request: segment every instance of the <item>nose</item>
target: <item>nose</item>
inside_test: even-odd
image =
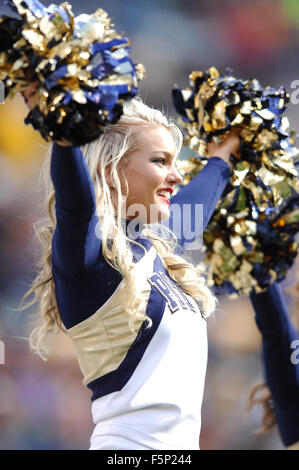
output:
[[[182,176],[180,174],[177,169],[178,168],[172,167],[169,172],[167,177],[167,181],[170,183],[170,181],[173,185],[181,183],[183,180]]]

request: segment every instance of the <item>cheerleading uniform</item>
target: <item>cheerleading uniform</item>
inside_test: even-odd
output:
[[[269,286],[266,292],[258,294],[253,293],[249,295],[255,311],[255,317],[257,325],[262,335],[262,343],[263,359],[266,381],[271,393],[275,409],[275,414],[281,438],[285,446],[299,449],[299,336],[289,318],[287,309],[280,286],[276,284]]]
[[[135,334],[128,328],[128,320],[121,301],[123,283],[121,275],[107,263],[102,254],[101,239],[96,212],[94,189],[86,163],[79,147],[63,147],[54,143],[51,164],[51,175],[55,190],[57,223],[52,242],[52,270],[60,316],[74,345],[80,367],[84,377],[83,384],[92,391],[92,414],[95,427],[91,440],[90,449],[199,449],[200,417],[207,358],[206,323],[195,300],[185,293],[169,275],[151,242],[142,235],[142,226],[138,227],[137,240],[144,246],[144,250],[132,243],[133,259],[140,274],[138,278],[139,286],[145,297],[145,312],[152,320],[152,326],[148,329],[140,320]],[[173,197],[171,203],[179,205],[190,204],[192,211],[196,204],[203,204],[203,228],[206,226],[229,179],[229,166],[220,158],[212,157],[199,175]],[[180,244],[184,249],[191,240],[179,235]]]

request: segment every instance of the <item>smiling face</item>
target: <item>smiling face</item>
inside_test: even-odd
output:
[[[170,132],[164,126],[154,126],[150,127],[141,127],[138,131],[136,138],[138,149],[135,150],[122,160],[120,167],[120,177],[125,194],[125,187],[122,175],[126,178],[128,185],[128,194],[126,202],[126,219],[132,219],[138,216],[139,220],[145,223],[152,223],[159,222],[168,218],[170,214],[169,207],[170,202],[169,198],[176,184],[180,183],[182,179],[175,166],[177,150],[174,140]]]

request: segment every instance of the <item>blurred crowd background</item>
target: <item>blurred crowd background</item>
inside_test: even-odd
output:
[[[33,322],[33,310],[19,313],[16,309],[34,276],[35,265],[40,255],[40,248],[34,232],[34,223],[45,215],[42,205],[42,189],[39,184],[39,172],[47,147],[39,135],[23,123],[27,110],[21,98],[0,105],[0,339],[5,345],[5,364],[0,364],[0,449],[88,449],[92,424],[90,406],[90,392],[82,387],[82,377],[70,343],[65,335],[60,334],[53,339],[53,355],[47,363],[29,352],[28,338]],[[113,19],[118,32],[124,32],[131,40],[133,61],[145,64],[147,75],[140,87],[140,94],[147,104],[163,109],[171,116],[175,116],[171,95],[172,85],[187,87],[189,73],[197,68],[203,70],[213,65],[224,72],[227,67],[233,67],[235,76],[245,79],[255,77],[264,85],[283,86],[292,94],[292,82],[299,79],[299,0],[167,0],[135,1],[109,0],[72,0],[74,13],[91,13],[100,7],[106,10]],[[247,297],[236,300],[221,298],[217,313],[209,322],[209,361],[203,407],[201,449],[283,449],[276,427],[266,435],[260,435],[255,432],[260,423],[261,409],[257,407],[247,415],[244,411],[251,386],[263,380],[261,357],[261,339],[254,322],[254,315]],[[291,103],[286,112],[292,128],[297,132],[299,127],[299,104]],[[294,286],[299,277],[294,266],[284,284],[285,289]],[[295,321],[297,307],[293,296],[286,292],[286,298]]]

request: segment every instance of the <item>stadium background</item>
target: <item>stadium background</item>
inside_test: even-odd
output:
[[[30,353],[27,339],[32,325],[31,311],[20,313],[15,311],[34,274],[34,265],[41,252],[32,225],[44,215],[39,184],[39,171],[47,145],[34,131],[23,123],[27,110],[21,98],[17,97],[12,101],[0,106],[0,338],[5,347],[5,364],[0,364],[0,449],[87,449],[92,426],[90,407],[90,392],[82,387],[82,377],[71,345],[65,335],[59,335],[53,339],[53,355],[47,363]],[[255,77],[264,85],[283,86],[292,94],[291,82],[299,79],[299,4],[297,0],[158,0],[125,1],[120,0],[84,1],[72,0],[74,13],[91,13],[100,7],[106,10],[113,19],[118,32],[124,32],[131,40],[133,61],[145,64],[147,76],[140,85],[140,95],[150,105],[162,108],[171,116],[175,116],[171,98],[171,88],[175,83],[182,87],[188,86],[188,74],[195,69],[205,69],[213,65],[224,72],[227,67],[234,68],[234,75],[245,79]],[[245,297],[234,301],[221,297],[218,312],[209,323],[209,361],[203,406],[201,449],[283,449],[276,429],[263,436],[254,433],[260,423],[261,409],[257,407],[247,416],[244,412],[248,394],[252,386],[262,380],[262,369],[260,357],[260,336],[255,326],[251,305]],[[292,102],[286,112],[292,128],[298,133],[299,121],[299,104]],[[286,289],[299,281],[298,268],[294,267],[283,284]],[[299,307],[292,295],[286,292],[286,297],[295,322]]]

